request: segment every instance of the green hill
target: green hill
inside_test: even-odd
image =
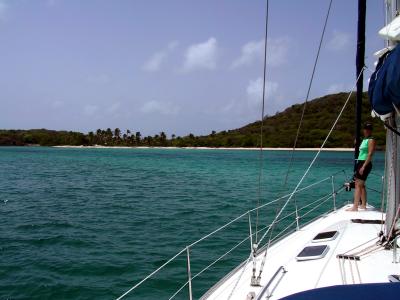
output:
[[[171,146],[184,147],[188,146],[199,147],[258,147],[260,142],[260,120],[237,129],[219,132],[213,131],[210,135],[196,136],[192,134],[182,137],[172,135],[169,140],[165,132],[152,136],[142,137],[141,133],[128,130],[124,133],[118,128],[112,130],[108,128],[104,130],[100,129],[86,134],[69,131],[58,131],[42,129],[26,130],[0,130],[0,145],[30,145],[35,144],[44,146],[59,145],[81,145],[136,146]],[[322,97],[308,102],[306,108],[304,120],[299,137],[297,147],[319,147],[322,143],[348,96],[348,93],[339,93]],[[302,111],[302,104],[296,104],[273,116],[266,117],[264,121],[264,128],[263,147],[292,147]],[[326,147],[352,147],[354,142],[355,96],[353,95],[346,109],[327,143]],[[374,136],[377,140],[377,145],[383,149],[385,142],[385,130],[380,120],[371,118],[369,101],[366,92],[363,99],[362,122],[369,121],[374,123]]]
[[[348,96],[348,93],[339,93],[318,98],[308,102],[306,108],[305,115],[298,140],[297,147],[319,147],[322,143]],[[273,116],[266,117],[264,121],[264,131],[263,146],[268,147],[292,147],[303,108],[302,104],[296,104]],[[199,146],[207,145],[233,147],[233,146],[250,147],[259,146],[260,134],[260,121],[246,125],[241,128],[195,138],[195,144]],[[354,143],[355,121],[355,95],[353,95],[350,100],[341,118],[327,143],[326,147],[353,147]],[[377,140],[377,144],[382,148],[385,143],[385,130],[381,121],[376,118],[371,118],[371,112],[367,93],[364,93],[362,109],[362,122],[371,121],[374,125],[374,136]]]

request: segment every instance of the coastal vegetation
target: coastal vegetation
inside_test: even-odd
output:
[[[168,135],[164,132],[151,136],[144,136],[138,131],[106,128],[84,133],[69,131],[59,131],[43,129],[19,130],[0,130],[0,146],[14,146],[35,145],[48,146],[67,145],[76,146],[81,145],[88,146],[93,145],[116,146],[153,146],[164,147],[168,146],[183,147],[258,147],[260,143],[260,120],[237,129],[219,132],[213,131],[209,135],[197,136],[190,134],[184,136]],[[322,97],[308,102],[306,107],[304,120],[298,140],[297,147],[319,147],[322,143],[345,101],[348,93],[339,93]],[[295,104],[272,116],[266,116],[264,120],[263,133],[264,131],[263,146],[268,147],[292,147],[303,108],[303,104]],[[353,96],[325,147],[353,147],[354,139],[354,133],[355,97]],[[371,121],[374,125],[374,136],[381,149],[385,143],[385,130],[381,122],[377,118],[371,119],[370,114],[370,106],[366,92],[364,95],[362,117],[363,121]]]

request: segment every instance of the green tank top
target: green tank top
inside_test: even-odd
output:
[[[364,138],[359,148],[359,153],[358,160],[367,160],[368,156],[368,143],[371,138]]]

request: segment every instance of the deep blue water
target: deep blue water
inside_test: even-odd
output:
[[[0,148],[0,299],[114,299],[187,245],[256,205],[259,168],[258,151],[161,149],[66,149],[38,147]],[[296,152],[288,186],[283,186],[290,153],[285,151],[270,151],[264,153],[262,189],[262,203],[270,201],[290,191],[301,176],[315,152]],[[195,274],[248,235],[248,218],[243,219],[191,249],[191,273]],[[186,279],[186,257],[182,255],[126,299],[168,299]],[[302,186],[336,173],[335,188],[339,189],[352,169],[352,153],[338,152],[323,152]],[[220,278],[249,255],[249,243],[245,242],[228,256],[193,281],[194,295],[197,299]],[[329,180],[295,197],[299,207],[318,199],[332,190]],[[376,153],[374,167],[367,186],[376,190],[380,190],[380,177],[383,171],[383,153]],[[260,227],[267,225],[283,202],[260,210]],[[334,206],[330,200],[300,220],[302,224]],[[342,192],[337,197],[337,202],[341,204],[350,199],[353,194]],[[369,191],[369,202],[379,204],[379,192]],[[276,234],[294,220],[292,215],[276,227]],[[186,288],[175,298],[187,299]],[[292,200],[286,214],[294,211]],[[256,217],[252,214],[253,230]]]

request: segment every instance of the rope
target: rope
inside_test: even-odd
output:
[[[354,259],[354,261],[356,269],[359,279],[359,283],[361,284],[362,282],[361,275],[359,269],[358,264],[356,259]]]
[[[343,255],[349,255],[347,254],[369,243],[377,239],[377,237],[375,237],[371,239],[351,249],[346,251],[346,252],[343,253]],[[355,252],[358,253],[362,253],[360,252]],[[362,249],[361,251],[363,251]]]
[[[341,259],[338,259],[340,273],[342,281],[342,284],[345,284],[343,271],[342,266],[342,264]]]
[[[349,102],[354,89],[360,77],[363,72],[364,68],[363,68],[360,73],[359,73],[356,81],[343,106],[332,126],[327,135],[321,146],[308,167],[298,183],[295,188],[286,201],[278,213],[275,217],[271,225],[272,229],[276,223],[276,222],[290,201],[301,185],[308,174],[310,170],[319,156],[330,136],[337,124]],[[267,230],[263,235],[260,240],[259,243],[263,240],[270,230]],[[267,250],[269,249],[271,237],[268,242]]]
[[[391,137],[392,151],[391,149],[392,154],[390,166],[391,171],[389,171],[389,175],[395,174],[395,167],[393,162],[396,161],[396,156],[395,158],[397,147],[397,137],[392,134]],[[393,217],[389,232],[386,232],[389,241],[392,236],[394,227],[399,216],[400,212],[400,207],[399,207],[396,213]],[[388,188],[388,192],[387,199],[393,198],[394,200],[396,197],[396,192],[397,183],[396,176],[392,176],[394,177],[394,196],[392,197],[390,188]],[[391,181],[389,176],[389,185]],[[387,208],[388,210],[388,205]]]
[[[302,123],[304,118],[306,105],[309,99],[311,89],[314,78],[315,73],[318,62],[321,49],[326,30],[327,24],[330,14],[332,4],[333,0],[330,0],[328,10],[325,19],[323,29],[319,43],[316,58],[314,63],[312,72],[307,92],[306,99],[304,103],[300,121],[299,125],[297,129],[296,135],[293,147],[291,154],[290,160],[284,183],[284,187],[286,187],[290,170],[292,166],[294,153],[297,143]],[[270,241],[272,236],[275,223],[273,221],[272,226],[270,231],[269,240]],[[296,216],[297,225],[298,223],[297,206],[297,202],[295,202]],[[278,212],[278,206],[275,213],[276,215]],[[265,233],[262,238],[262,240],[265,236]],[[257,222],[258,220],[258,214],[257,216]],[[294,195],[292,194],[290,198]],[[262,272],[260,269],[260,274]],[[253,274],[253,278],[254,276],[256,274]],[[259,274],[258,278],[261,276]],[[257,238],[256,241],[257,244]]]
[[[293,161],[294,152],[297,145],[299,135],[300,131],[303,121],[305,113],[306,106],[308,102],[312,85],[313,83],[315,73],[319,58],[322,45],[326,30],[327,24],[329,17],[333,0],[330,0],[330,1],[327,13],[325,19],[324,25],[320,39],[316,57],[314,63],[308,88],[305,101],[304,102],[301,116],[298,128],[296,134],[295,139],[291,153],[291,156],[284,183],[284,186],[288,185],[287,184],[289,173],[291,169]]]
[[[343,273],[343,280],[344,278],[343,284],[347,284],[346,270],[346,266],[344,264],[344,259],[341,259],[342,263]]]
[[[384,174],[381,178],[382,182],[381,191],[381,228],[381,232],[383,235],[384,229],[384,212],[385,194],[385,188],[384,186],[386,181],[385,180],[386,173],[387,167],[387,158],[385,154]]]
[[[352,279],[352,283],[355,284],[355,280],[353,272],[352,263],[351,259],[348,259],[349,264],[350,268],[351,277]]]
[[[385,122],[383,121],[385,127],[390,130],[397,135],[400,136],[400,132],[393,127],[389,124],[387,123],[389,122]]]
[[[229,295],[228,300],[230,300],[234,292],[237,287],[240,280],[243,275],[247,265],[251,258],[251,256],[249,256],[237,280],[236,280],[235,284],[232,289],[230,294]]]
[[[260,140],[259,163],[259,168],[258,185],[257,202],[257,206],[260,206],[261,200],[262,189],[263,165],[264,158],[263,153],[263,129],[264,125],[265,105],[265,100],[266,92],[265,94],[266,78],[266,73],[267,51],[268,30],[269,8],[269,0],[266,1],[265,22],[265,26],[264,49],[264,56],[263,77],[262,100],[261,122],[260,135]],[[256,212],[256,226],[255,230],[257,234],[259,215],[258,209]],[[258,235],[256,234],[255,238],[255,242],[257,243]]]
[[[237,244],[231,248],[212,262],[197,273],[191,278],[191,282],[192,281],[201,275],[210,268],[237,248],[253,236],[256,233],[252,233],[252,234],[248,236],[242,240]],[[176,297],[179,293],[184,288],[188,285],[189,281],[187,281],[168,299],[170,300]],[[259,232],[268,228],[270,226],[267,226],[260,229]],[[248,258],[244,264],[243,263],[244,267],[248,264],[249,260]]]
[[[160,270],[172,261],[181,254],[186,251],[186,248],[184,248],[174,256],[167,261],[158,268],[151,273],[135,285],[115,300],[119,300],[123,298],[132,291],[139,286],[144,282],[151,277]]]
[[[204,240],[217,233],[252,212],[262,208],[273,204],[285,198],[290,196],[292,194],[288,194],[273,200],[269,202],[265,203],[260,206],[247,211],[230,221],[221,226],[210,233],[197,240],[187,247],[192,247]],[[186,251],[186,247],[185,247],[171,258],[163,264],[148,275],[142,280],[136,284],[123,294],[116,299],[118,300],[123,298],[142,284],[162,269],[180,255]],[[296,193],[309,189],[330,179],[332,177],[330,176],[299,189],[298,189]],[[257,234],[265,230],[267,230],[272,226],[270,225],[265,226],[257,231]],[[233,248],[220,257],[218,260],[222,259],[226,254],[230,253],[233,249]],[[278,223],[287,217],[287,215],[277,221]],[[192,277],[192,280],[200,275],[201,274],[197,274]],[[247,237],[246,239],[240,242],[237,246],[238,246],[250,237]],[[204,272],[206,270],[202,270],[200,273]],[[299,210],[306,208],[305,206]],[[335,173],[336,174],[342,172],[342,171]],[[255,235],[256,231],[252,234]]]
[[[290,196],[292,194],[290,193],[275,199],[260,206],[252,209],[248,211],[241,216],[243,216],[247,213],[249,213],[270,205]],[[308,189],[319,184],[331,179],[331,176],[330,176],[323,179],[313,183],[305,187],[298,189],[296,193],[298,193],[300,192]],[[337,174],[338,173],[343,172],[341,171],[334,174],[333,175],[333,176]]]

